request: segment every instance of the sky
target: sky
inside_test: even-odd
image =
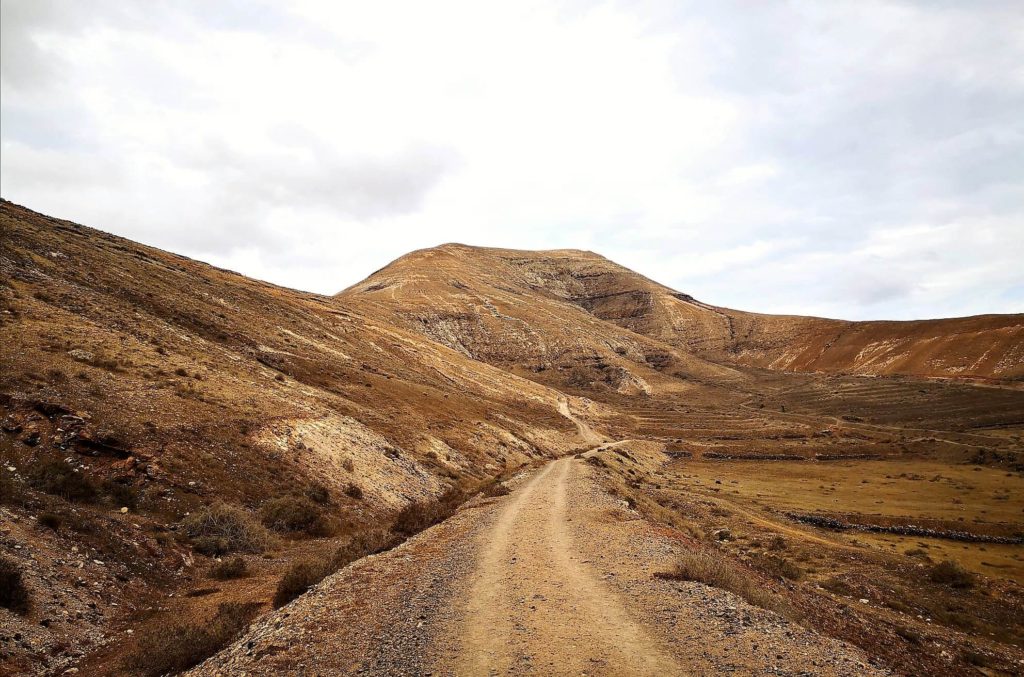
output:
[[[15,203],[286,286],[323,293],[336,293],[409,251],[448,242],[527,249],[589,249],[702,301],[745,310],[862,319],[910,319],[1024,311],[1024,5],[1018,0],[642,1],[273,2],[218,0],[0,0],[0,194]]]

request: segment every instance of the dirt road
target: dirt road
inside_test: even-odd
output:
[[[580,460],[566,457],[517,482],[511,496],[473,501],[450,519],[389,552],[356,562],[291,604],[257,622],[240,640],[195,670],[198,675],[356,674],[383,675],[656,675],[766,674],[855,675],[886,674],[869,664],[860,650],[814,633],[769,612],[751,606],[727,592],[695,583],[660,580],[652,574],[668,569],[685,544],[664,529],[651,525],[620,501],[607,494],[595,480],[595,470]]]
[[[564,459],[548,465],[519,490],[502,509],[492,529],[486,534],[477,570],[473,573],[462,631],[462,647],[454,666],[458,674],[504,674],[536,668],[545,673],[583,674],[597,666],[616,674],[647,675],[680,673],[681,667],[626,610],[615,592],[600,581],[575,547],[567,528],[566,488],[571,459]]]

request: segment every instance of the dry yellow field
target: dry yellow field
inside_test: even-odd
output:
[[[884,517],[887,521],[911,524],[924,520],[945,522],[949,528],[974,533],[1018,534],[1024,532],[1024,477],[995,468],[922,460],[905,459],[893,461],[794,462],[788,461],[685,461],[675,464],[677,486],[714,494],[717,498],[749,508],[764,509],[774,513],[818,513],[841,516],[850,523],[873,523]],[[893,553],[920,548],[933,560],[953,559],[969,569],[994,577],[1024,580],[1024,546],[987,543],[972,543],[936,538],[852,531],[830,533],[836,540],[867,545]]]

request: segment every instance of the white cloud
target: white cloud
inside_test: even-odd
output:
[[[1024,47],[1018,39],[1024,20],[1010,2],[940,6],[893,1],[814,3],[543,2],[511,3],[450,2],[134,3],[97,2],[4,0],[0,175],[4,198],[287,285],[329,293],[345,287],[408,250],[450,241],[524,248],[589,248],[709,302],[752,309],[863,317],[902,317],[1024,310],[1024,276],[1011,261],[1024,240],[1024,126]]]

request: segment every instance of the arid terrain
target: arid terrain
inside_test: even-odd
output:
[[[0,215],[0,673],[29,675],[636,674],[921,675],[1024,673],[1024,315],[997,315],[909,322],[858,322],[738,312],[697,301],[590,252],[497,250],[450,244],[410,253],[333,297],[286,289],[3,202]]]

